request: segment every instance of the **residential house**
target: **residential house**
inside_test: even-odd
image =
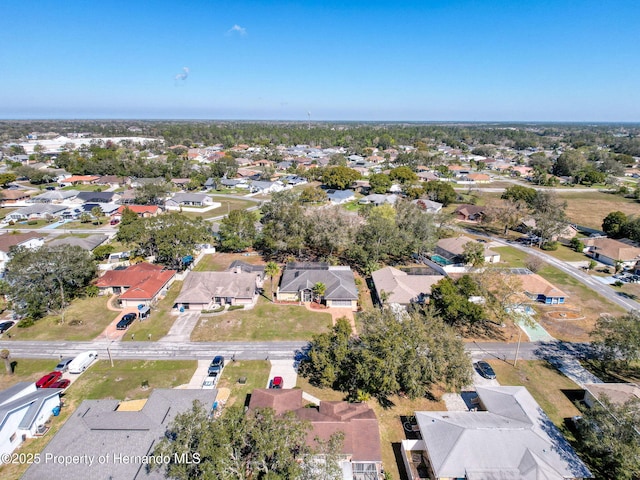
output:
[[[162,177],[157,177],[153,178],[137,178],[131,179],[131,184],[130,182],[131,187],[136,188],[141,187],[147,185],[164,185],[167,181]]]
[[[110,188],[118,188],[127,184],[130,183],[130,179],[124,176],[110,175],[106,175],[100,177],[95,183],[99,185],[104,185]]]
[[[355,200],[355,193],[351,190],[340,190],[330,189],[326,190],[327,196],[329,200],[332,204],[341,204],[349,202]]]
[[[152,390],[148,399],[121,402],[113,399],[84,400],[42,451],[41,458],[59,458],[70,455],[76,458],[93,458],[94,462],[90,465],[85,461],[69,462],[43,462],[31,464],[22,478],[26,480],[40,480],[44,478],[72,480],[85,480],[91,478],[134,479],[157,480],[166,479],[164,469],[148,469],[143,461],[153,454],[154,447],[163,439],[171,423],[178,414],[190,411],[195,400],[210,409],[218,393],[216,389],[156,389]],[[104,463],[96,460],[100,458],[108,458]],[[184,461],[195,461],[185,457]]]
[[[0,199],[3,205],[10,205],[25,202],[29,200],[32,194],[32,191],[14,190],[2,190]]]
[[[266,194],[278,192],[282,191],[289,187],[284,184],[280,181],[270,182],[272,181],[261,181],[255,180],[250,183],[250,191],[253,193]]]
[[[175,301],[174,307],[179,309],[200,310],[210,309],[220,305],[255,305],[262,285],[263,274],[253,271],[249,272],[243,271],[241,265],[232,271],[218,272],[200,272],[190,271],[184,281],[182,289]]]
[[[456,208],[455,212],[459,220],[473,222],[480,222],[484,216],[485,207],[473,205],[463,204]]]
[[[464,167],[460,165],[449,165],[447,168],[449,172],[453,173],[455,177],[461,177],[469,174],[470,173],[470,169],[468,167]]]
[[[427,213],[438,213],[443,209],[443,204],[427,199],[421,198],[412,201],[412,203],[416,204],[419,208]]]
[[[232,188],[242,188],[247,189],[250,187],[245,179],[228,179],[224,178],[220,180],[220,184],[225,187]]]
[[[462,263],[462,257],[464,254],[464,245],[470,242],[476,243],[476,240],[462,235],[457,237],[445,238],[438,241],[436,247],[436,254],[437,254],[454,263]],[[500,254],[491,250],[486,244],[482,244],[484,248],[484,259],[485,263],[496,263],[500,262]]]
[[[376,271],[372,272],[372,276],[377,298],[380,304],[399,304],[405,306],[415,303],[426,303],[431,294],[431,287],[445,277],[438,274],[429,275],[421,274],[413,274],[388,266]]]
[[[359,201],[360,204],[372,204],[378,206],[386,203],[391,205],[395,204],[399,197],[395,194],[371,194],[361,198]]]
[[[9,454],[21,445],[26,439],[41,436],[47,431],[46,423],[53,414],[53,410],[60,407],[60,393],[64,390],[51,388],[37,389],[34,382],[20,382],[0,392],[0,455]]]
[[[578,229],[573,225],[569,224],[559,233],[552,236],[550,238],[551,241],[559,241],[564,244],[569,244],[570,240],[575,237],[578,233]],[[533,218],[527,218],[522,221],[517,229],[519,231],[523,233],[535,233],[537,228],[536,220]]]
[[[82,191],[78,193],[73,202],[76,203],[113,203],[118,201],[120,196],[114,192],[100,192]]]
[[[178,208],[182,206],[189,206],[202,207],[214,204],[213,203],[212,198],[205,194],[191,193],[176,193],[173,197],[165,201],[165,207],[169,209],[174,208],[172,209]]]
[[[188,178],[172,178],[171,180],[171,184],[181,189],[183,189],[192,181]]]
[[[547,304],[564,304],[567,296],[566,293],[559,289],[544,278],[526,269],[516,269],[514,272],[521,283],[523,291],[527,296],[533,300]]]
[[[437,181],[441,178],[432,171],[423,171],[417,173],[418,178],[424,181]]]
[[[464,479],[521,479],[572,480],[592,478],[591,473],[550,419],[546,415],[524,386],[498,386],[494,387],[476,387],[478,411],[420,411],[415,413],[421,440],[404,440],[401,445],[401,453],[409,479],[431,478],[437,480]]]
[[[127,205],[125,206],[120,206],[112,216],[112,219],[120,220],[125,209],[128,209],[137,214],[141,218],[147,218],[154,217],[158,215],[160,211],[160,207],[156,205]]]
[[[273,409],[278,416],[291,411],[301,421],[309,422],[311,426],[306,439],[307,445],[314,449],[318,448],[317,440],[326,441],[334,434],[340,433],[344,435],[339,463],[342,470],[342,480],[381,480],[383,476],[379,425],[374,411],[365,403],[350,403],[343,401],[320,401],[318,406],[308,406],[301,389],[254,389],[248,406],[249,410],[265,408]]]
[[[601,263],[614,266],[618,261],[624,267],[633,267],[640,258],[640,248],[633,242],[627,239],[619,240],[603,237],[598,238],[588,238],[583,241],[586,248],[585,253]]]
[[[54,190],[52,191],[48,191],[44,193],[31,198],[30,201],[32,203],[51,203],[55,204],[70,201],[74,199],[80,192],[76,190]]]
[[[44,243],[43,235],[35,232],[28,232],[26,233],[19,233],[17,234],[13,233],[0,235],[0,272],[4,271],[7,263],[10,257],[10,252],[12,247],[22,247],[32,249],[39,249]]]
[[[122,307],[134,307],[142,304],[149,306],[165,295],[167,290],[173,281],[177,272],[173,270],[167,270],[162,266],[142,262],[119,270],[109,270],[94,283],[99,289],[101,295],[119,295],[118,299]]]
[[[295,175],[289,175],[285,176],[280,179],[285,185],[296,186],[306,184],[308,183],[306,179],[302,177]]]
[[[100,177],[99,176],[85,175],[76,175],[66,178],[58,183],[62,186],[68,186],[81,184],[86,185],[95,184],[99,181]]]
[[[34,219],[55,218],[60,217],[67,207],[63,205],[45,204],[36,204],[20,208],[13,211],[6,215],[5,219],[8,221],[21,221],[29,219]]]
[[[49,246],[69,245],[74,246],[78,246],[88,251],[93,251],[97,247],[107,241],[109,237],[107,235],[95,234],[87,237],[79,238],[81,237],[67,237],[59,239],[55,239],[48,243]]]
[[[302,263],[292,262],[287,264],[282,274],[280,284],[276,292],[276,298],[280,301],[296,301],[309,302],[314,299],[313,287],[321,282],[326,288],[322,301],[329,307],[347,307],[357,312],[358,292],[353,273],[349,266],[331,266],[325,263]]]
[[[476,183],[488,183],[491,181],[491,177],[487,174],[479,173],[471,173],[465,176],[468,181]]]

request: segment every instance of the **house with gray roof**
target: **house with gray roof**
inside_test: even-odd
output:
[[[108,235],[94,234],[84,238],[76,237],[67,237],[59,239],[55,239],[49,243],[50,246],[67,245],[78,246],[88,251],[92,251],[98,246],[104,243],[108,239]]]
[[[194,401],[198,401],[208,408],[212,406],[217,394],[217,389],[155,389],[140,409],[140,401],[122,402],[113,399],[93,400],[84,400],[42,451],[41,458],[51,458],[59,456],[73,455],[84,460],[70,463],[43,462],[31,465],[22,478],[26,480],[40,480],[44,478],[72,480],[101,479],[166,479],[164,470],[146,469],[155,446],[162,438],[176,415],[190,409]],[[98,458],[108,459],[98,462]]]
[[[193,310],[206,310],[221,305],[254,305],[257,300],[262,282],[263,274],[243,271],[241,266],[237,266],[234,271],[218,272],[199,272],[191,271],[185,279],[180,293],[175,301],[174,308]]]
[[[405,306],[415,303],[426,303],[430,296],[432,287],[445,277],[438,274],[413,274],[388,266],[373,272],[372,272],[372,279],[375,287],[377,299],[381,304],[386,303],[390,304],[394,303]]]
[[[29,201],[31,203],[60,203],[65,201],[69,201],[75,198],[80,192],[76,190],[55,190],[49,191],[31,198]]]
[[[410,480],[422,478],[420,470],[425,468],[433,474],[428,477],[433,479],[532,480],[556,480],[592,478],[591,473],[558,429],[542,410],[525,387],[517,386],[476,387],[478,408],[474,411],[416,411],[415,416],[421,436],[420,440],[404,440],[401,445],[402,457]]]
[[[331,266],[325,263],[302,263],[292,262],[287,264],[282,274],[280,283],[275,294],[278,301],[284,301],[311,302],[314,298],[313,287],[320,282],[327,288],[321,300],[329,307],[335,307],[350,308],[356,312],[358,307],[358,292],[352,270],[347,266]]]
[[[17,209],[7,214],[6,219],[8,221],[20,221],[20,220],[57,217],[61,216],[63,212],[68,208],[64,205],[48,204],[37,204]]]
[[[182,206],[190,206],[201,207],[213,204],[212,198],[207,195],[195,193],[177,193],[171,198],[165,201],[165,208],[176,208]]]
[[[327,196],[329,201],[333,204],[340,204],[355,200],[355,192],[351,190],[338,190],[330,189],[326,190]]]
[[[272,181],[267,181],[253,180],[250,185],[250,191],[253,193],[265,194],[278,192],[284,190],[288,187],[280,181],[270,182]]]
[[[75,203],[113,203],[119,200],[120,195],[113,192],[84,191],[80,191],[74,200]]]
[[[0,392],[0,454],[11,453],[27,439],[40,436],[46,432],[45,424],[53,413],[53,409],[60,406],[60,393],[64,390],[48,388],[37,389],[34,382],[20,382]]]
[[[398,195],[394,194],[371,194],[361,198],[359,201],[360,204],[371,204],[377,206],[385,204],[390,204],[392,205],[396,203],[398,199]]]

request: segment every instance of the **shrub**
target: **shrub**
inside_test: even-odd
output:
[[[88,286],[87,286],[85,291],[87,296],[90,297],[96,297],[99,293],[99,288],[95,285],[90,285]]]
[[[559,246],[559,242],[555,241],[551,241],[543,244],[541,248],[546,251],[553,251],[557,250]]]
[[[29,225],[35,225],[37,224],[37,220],[30,220],[26,223]]]
[[[27,328],[33,325],[34,325],[35,321],[33,318],[27,317],[25,318],[24,318],[19,322],[17,326],[20,328]]]
[[[583,242],[580,239],[573,237],[570,242],[570,247],[575,251],[579,253],[582,253],[585,247]]]
[[[230,311],[242,309],[244,309],[244,305],[233,305],[228,308],[229,312]]]
[[[616,287],[622,287],[624,284],[625,283],[619,280],[617,280],[612,284]]]

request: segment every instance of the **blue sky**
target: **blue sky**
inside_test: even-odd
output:
[[[173,1],[3,0],[0,9],[0,118],[170,118],[306,120],[309,111],[313,120],[502,121],[640,121],[640,0],[544,0],[300,1],[296,2],[191,0]]]

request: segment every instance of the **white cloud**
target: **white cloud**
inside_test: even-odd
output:
[[[183,73],[178,74],[174,77],[175,79],[175,81],[185,81],[188,77],[190,71],[188,67],[183,67]]]
[[[235,24],[227,31],[227,35],[230,35],[234,33],[238,33],[239,35],[243,36],[247,34],[246,28],[240,26],[236,24]]]

